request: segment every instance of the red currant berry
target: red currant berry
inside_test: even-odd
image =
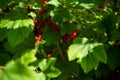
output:
[[[40,17],[41,16],[47,11],[46,8],[43,8],[39,13]]]
[[[37,20],[33,20],[34,24],[34,26],[37,26],[38,25],[38,21]]]
[[[42,4],[48,5],[46,4],[48,4],[48,1],[46,0],[42,0]]]
[[[40,26],[40,30],[41,29],[45,27],[45,24],[41,21],[39,22]]]
[[[36,36],[36,42],[39,42],[41,39],[41,35],[39,34],[40,35]]]
[[[99,5],[98,8],[100,9],[104,9],[106,7],[103,5]]]
[[[66,35],[62,36],[62,40],[63,42],[67,42],[70,41],[70,35],[68,34],[64,34]]]
[[[71,35],[71,39],[73,39],[77,36],[78,30],[74,30]]]
[[[60,29],[59,25],[55,24],[52,24],[53,29],[55,32],[59,32],[60,30]]]
[[[53,23],[49,18],[45,18],[46,23],[49,25],[53,25]]]
[[[52,53],[51,51],[47,51],[46,54],[47,58],[50,58]]]

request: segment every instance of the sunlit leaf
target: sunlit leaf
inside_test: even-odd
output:
[[[28,68],[26,67],[18,61],[11,61],[5,66],[7,67],[3,70],[1,71],[0,69],[0,80],[22,80],[20,79],[25,80],[35,80],[36,78],[35,72],[34,72]]]
[[[102,62],[106,63],[107,61],[107,56],[104,48],[102,43],[93,42],[95,43],[91,42],[85,38],[80,39],[82,38],[78,38],[76,39],[75,39],[73,44],[71,45],[70,46],[68,50],[68,57],[69,61],[71,61],[75,59],[78,59],[78,61],[76,62],[80,63],[84,71],[85,72],[87,73],[88,72],[94,68],[96,68],[98,66],[98,62]]]
[[[95,4],[90,3],[92,4],[87,4],[81,3],[80,6],[85,8],[88,9],[92,8],[94,5]]]
[[[12,48],[13,48],[23,41],[24,39],[25,41],[25,37],[26,39],[31,31],[29,28],[23,27],[22,28],[14,29],[9,32],[8,32],[7,36],[8,42]]]
[[[51,78],[55,78],[57,77],[62,73],[58,70],[60,69],[58,69],[53,66],[55,63],[56,59],[54,58],[50,58],[48,59],[43,59],[39,64],[39,66],[42,72],[43,73],[47,76],[45,77]],[[41,77],[42,77],[42,76],[41,75]]]
[[[33,27],[34,25],[32,20],[25,17],[26,16],[18,11],[12,11],[8,13],[5,17],[5,18],[0,21],[0,28],[2,32],[2,33],[6,33],[4,34],[0,34],[0,38],[4,39],[5,38],[9,39],[8,40],[8,42],[12,48],[13,48],[23,41],[24,39],[25,41],[26,36],[27,38],[29,34],[33,29]]]
[[[49,4],[53,4],[51,5],[58,6],[60,4],[58,0],[51,0],[47,3]]]
[[[28,64],[33,62],[36,61],[36,56],[35,58],[36,50],[34,48],[33,50],[29,50],[25,51],[24,55],[22,55],[21,60],[23,64],[28,65]]]

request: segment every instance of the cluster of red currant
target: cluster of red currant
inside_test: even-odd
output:
[[[36,43],[40,42],[43,38],[42,37],[43,32],[44,34],[44,30],[46,26],[50,26],[53,30],[54,32],[59,33],[60,33],[61,41],[64,42],[68,42],[75,38],[77,36],[78,32],[78,30],[74,30],[71,34],[66,34],[62,36],[61,35],[60,30],[60,26],[56,23],[53,21],[52,20],[50,16],[48,14],[48,17],[44,17],[48,12],[47,8],[45,8],[49,5],[47,0],[43,0],[41,1],[42,5],[40,6],[41,10],[40,11],[36,13],[38,18],[37,19],[33,19],[34,27],[34,32],[36,39]],[[50,51],[46,51],[46,54],[48,58],[50,57],[52,52]],[[29,5],[26,5],[26,9],[28,12],[30,8]],[[25,0],[22,0],[23,3]]]
[[[48,59],[49,58],[51,57],[52,51],[46,51],[46,55]]]
[[[38,20],[40,21],[36,20],[33,20],[34,24],[34,31],[36,38],[36,42],[39,42],[41,39],[42,34],[43,34],[42,30],[45,26],[45,25],[42,21]]]
[[[46,26],[50,26],[53,30],[55,32],[60,32],[60,26],[51,20],[50,16],[46,18],[44,18],[44,15],[47,14],[47,9],[43,7],[44,5],[47,6],[48,5],[48,1],[46,0],[42,0],[42,5],[41,10],[38,14],[39,17],[40,15],[41,19],[37,20],[39,19],[35,20],[33,20],[34,24],[34,31],[36,38],[36,43],[40,42],[41,38],[42,40],[42,35]],[[47,59],[48,58],[50,58],[52,53],[52,51],[45,51]],[[52,35],[51,34],[51,36],[52,36]]]
[[[78,30],[75,30],[71,33],[73,34],[66,34],[63,36],[62,37],[63,42],[67,42],[73,39],[77,36],[78,32]]]
[[[45,27],[45,23],[50,26],[51,26],[54,32],[60,32],[60,26],[51,20],[50,17],[48,18],[43,19],[40,21],[41,20],[37,21],[39,20],[33,20],[35,28],[35,30],[36,42],[39,42],[41,40],[42,32],[43,34],[42,29],[46,28]],[[61,37],[61,38],[63,42],[67,42],[73,39],[77,36],[78,30],[75,30],[71,33],[73,34],[66,34],[62,36]],[[39,13],[40,16],[42,16],[46,13],[46,9],[44,7]]]
[[[37,21],[39,20],[33,20],[35,28],[34,27],[34,31],[36,38],[36,42],[39,42],[41,39],[42,33],[44,32],[41,30],[45,28],[45,25],[48,25],[52,27],[55,33],[56,32],[60,32],[60,28],[59,25],[58,25],[55,23],[49,18],[44,18],[46,19],[39,21],[41,20]],[[47,24],[45,24],[46,22]],[[41,12],[40,11],[40,13],[41,13]]]
[[[33,20],[34,24],[34,31],[36,38],[36,42],[39,42],[41,39],[43,33],[42,29],[46,28],[45,27],[45,24],[43,20]],[[42,7],[40,12],[37,14],[40,16],[42,16],[46,13],[47,9],[43,7]],[[42,5],[47,5],[48,3],[48,1],[46,0],[42,0]]]

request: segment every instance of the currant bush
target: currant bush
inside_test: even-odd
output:
[[[120,19],[120,1],[118,0],[60,0],[0,0],[0,80],[120,80],[120,61],[119,63],[120,56],[119,51],[120,53],[120,22],[119,17]]]

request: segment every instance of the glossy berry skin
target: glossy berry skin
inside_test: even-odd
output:
[[[48,1],[46,0],[42,0],[42,4],[48,5],[46,4],[48,4]]]
[[[54,31],[56,32],[60,32],[60,28],[58,24],[54,23],[53,21],[48,18],[45,19],[45,20],[48,25],[52,26]]]
[[[43,8],[39,13],[40,17],[41,16],[47,11],[46,8]]]
[[[73,34],[66,34],[63,36],[62,37],[62,41],[64,42],[68,42],[73,39],[77,37],[78,31],[79,30],[75,30],[71,33]]]
[[[70,41],[70,35],[68,34],[64,34],[66,35],[62,36],[62,40],[63,42],[67,42]]]
[[[71,35],[70,38],[73,39],[77,36],[78,32],[78,30],[74,30]]]
[[[36,31],[34,31],[36,38],[36,42],[39,42],[41,39],[43,32],[40,30],[36,29]]]
[[[52,25],[53,23],[53,22],[50,18],[46,18],[44,19],[48,25]]]
[[[34,33],[36,37],[36,42],[39,42],[41,39],[43,33],[42,29],[46,26],[45,25],[41,20],[33,20],[35,28],[34,26]]]
[[[51,51],[46,51],[46,54],[47,58],[50,58],[52,53]]]
[[[45,28],[45,24],[41,21],[39,21],[39,23],[40,29],[41,29]]]
[[[38,24],[38,20],[33,20],[34,26],[37,26]]]
[[[41,35],[40,34],[36,36],[36,42],[39,42],[41,39]]]
[[[54,31],[56,32],[60,32],[60,28],[59,25],[58,25],[54,23],[52,25]]]

